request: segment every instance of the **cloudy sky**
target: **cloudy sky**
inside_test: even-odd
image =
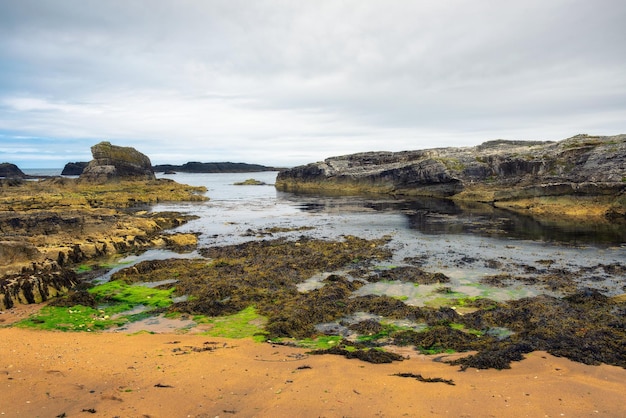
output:
[[[154,164],[193,161],[228,161],[290,166],[355,152],[475,145],[490,139],[560,140],[580,133],[611,135],[626,132],[626,0],[467,0],[318,0],[314,1],[244,0],[1,0],[0,5],[0,161],[14,162],[22,168],[61,167],[68,161],[90,161],[90,146],[102,140],[136,148],[149,156]]]

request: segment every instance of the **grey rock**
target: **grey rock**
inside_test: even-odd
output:
[[[14,164],[5,162],[6,163],[0,163],[0,177],[9,178],[24,178],[28,177],[19,169],[19,167]]]
[[[68,162],[64,167],[62,171],[61,175],[70,176],[77,176],[81,175],[86,167],[89,163],[87,162]]]
[[[475,147],[455,147],[399,152],[369,152],[329,158],[323,161],[293,168],[279,173],[276,183],[277,189],[287,191],[307,191],[364,192],[419,196],[452,197],[462,192],[481,188],[495,191],[491,198],[501,200],[551,195],[615,195],[626,191],[626,135],[608,136],[577,135],[571,138],[556,142],[544,141],[509,141],[503,140],[489,141]]]

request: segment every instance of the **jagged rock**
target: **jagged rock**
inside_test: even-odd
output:
[[[330,191],[346,193],[362,192],[417,196],[452,197],[491,202],[501,200],[518,199],[542,196],[562,196],[566,195],[589,196],[617,196],[626,192],[626,135],[606,137],[579,135],[559,142],[515,141],[498,140],[486,142],[476,147],[446,148],[398,152],[369,152],[329,158],[323,161],[293,168],[279,173],[276,183],[277,189],[287,191]]]
[[[89,163],[87,162],[68,162],[64,167],[62,171],[61,175],[70,176],[80,176]]]
[[[34,269],[18,274],[5,276],[0,278],[0,310],[11,308],[18,304],[28,304],[41,302],[65,293],[71,288],[77,284],[77,277],[75,271],[68,269],[48,269],[40,271]]]
[[[88,163],[79,179],[95,182],[104,182],[112,180],[128,179],[137,180],[153,180],[155,177],[150,159],[145,155],[131,147],[122,147],[113,145],[109,142],[104,141],[91,147],[92,154],[94,159]]]
[[[25,178],[27,177],[16,165],[11,163],[6,162],[4,163],[0,163],[0,177],[9,178]]]

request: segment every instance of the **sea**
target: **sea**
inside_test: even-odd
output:
[[[206,187],[209,201],[162,203],[152,206],[151,211],[176,211],[199,216],[173,231],[199,233],[199,247],[241,244],[250,240],[297,239],[303,236],[319,239],[339,240],[348,235],[369,239],[387,237],[393,258],[382,262],[379,268],[392,268],[417,262],[424,270],[443,273],[452,279],[448,285],[452,292],[501,300],[514,299],[552,292],[544,287],[536,287],[522,280],[503,287],[491,287],[482,283],[481,278],[504,273],[523,278],[530,274],[571,273],[581,288],[597,289],[608,295],[626,294],[626,276],[605,266],[622,266],[621,271],[626,271],[626,227],[617,225],[600,226],[539,221],[488,205],[473,204],[466,208],[446,199],[400,199],[382,196],[328,196],[316,194],[299,194],[277,191],[274,185],[278,172],[252,173],[192,173],[158,174],[158,178],[168,178],[180,183]],[[381,282],[360,287],[360,294],[382,294],[402,298],[407,304],[423,305],[436,296],[436,289],[432,286],[395,282]],[[162,250],[151,250],[143,254],[130,256],[120,264],[120,268],[147,259],[177,257],[199,257],[198,253],[180,254]],[[323,275],[311,279],[302,285],[302,291],[322,286]],[[30,175],[59,175],[61,170],[22,170]],[[265,185],[236,185],[248,179],[260,180]],[[285,232],[271,232],[277,228]]]

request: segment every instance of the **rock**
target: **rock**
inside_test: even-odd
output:
[[[80,176],[89,163],[87,162],[70,162],[65,165],[61,174],[61,175],[68,176]]]
[[[235,182],[234,185],[267,185],[266,183],[255,179],[251,178],[241,182]]]
[[[125,179],[132,180],[152,180],[156,179],[153,171],[151,162],[149,158],[132,147],[122,147],[113,145],[109,142],[102,142],[91,147],[92,154],[94,159],[89,163],[80,176],[80,179],[93,182],[102,182]]]
[[[285,191],[329,191],[345,193],[379,193],[412,196],[450,197],[490,202],[541,196],[618,196],[626,193],[626,135],[605,137],[579,135],[559,142],[517,141],[498,140],[486,142],[476,147],[446,148],[398,152],[369,152],[329,158],[323,161],[293,168],[279,173],[276,183],[277,189]]]
[[[0,177],[9,178],[25,178],[27,177],[16,165],[11,163],[6,162],[4,163],[0,163]]]
[[[28,271],[18,274],[5,276],[0,278],[0,310],[11,308],[18,304],[26,304],[39,303],[65,293],[78,283],[76,274],[73,270],[60,268],[62,269],[48,269],[40,271],[34,270]]]

